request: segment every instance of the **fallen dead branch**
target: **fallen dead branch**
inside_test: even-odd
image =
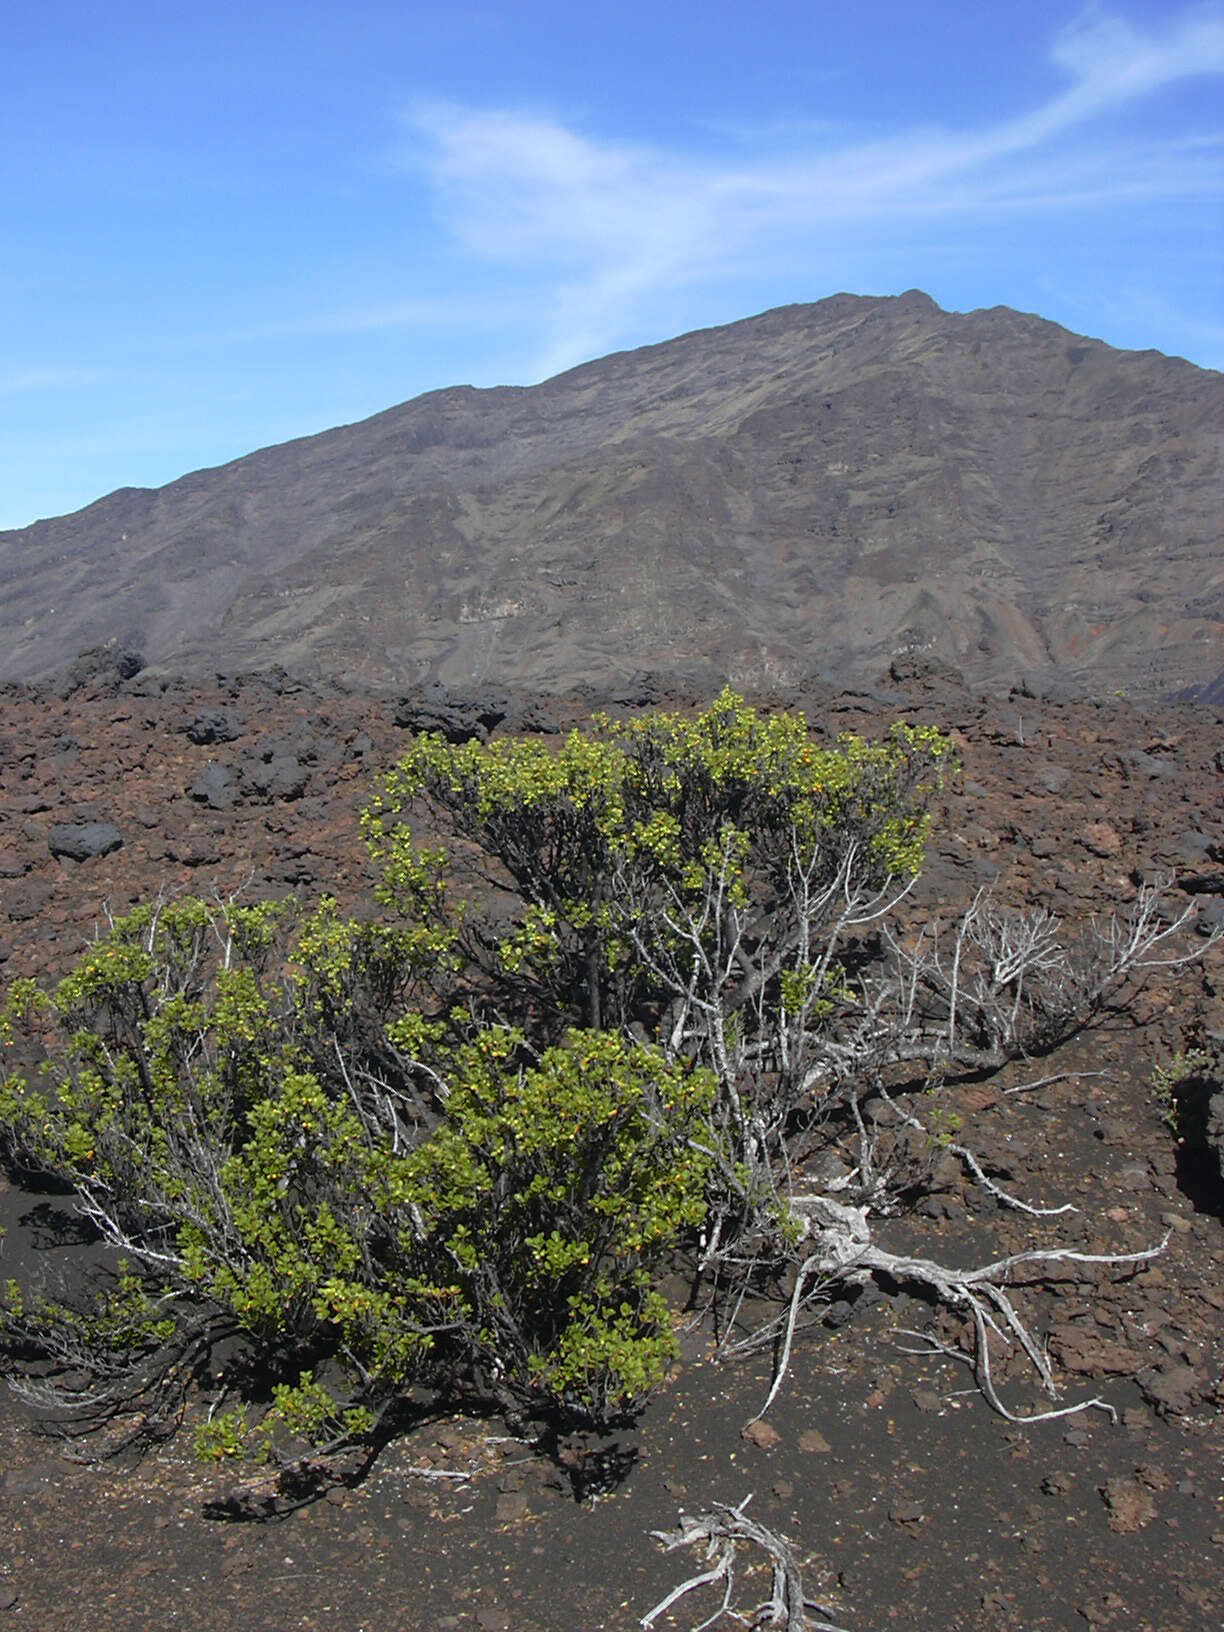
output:
[[[1030,1082],[1014,1085],[1003,1090],[1005,1096],[1034,1091],[1043,1087],[1068,1079],[1082,1080],[1099,1079],[1109,1075],[1104,1071],[1084,1071],[1075,1070],[1056,1072],[1045,1075]]]
[[[1041,1263],[1101,1264],[1122,1267],[1149,1261],[1165,1251],[1169,1231],[1158,1245],[1127,1254],[1089,1254],[1066,1248],[1034,1248],[968,1269],[954,1269],[926,1258],[891,1253],[872,1242],[866,1206],[855,1207],[826,1196],[794,1197],[792,1204],[812,1248],[795,1270],[779,1357],[769,1394],[753,1422],[764,1416],[774,1402],[788,1372],[795,1331],[809,1285],[860,1284],[880,1275],[896,1283],[921,1286],[944,1304],[969,1316],[975,1336],[971,1356],[922,1334],[908,1333],[921,1338],[928,1347],[904,1352],[948,1354],[971,1365],[986,1401],[1005,1419],[1015,1422],[1039,1422],[1089,1409],[1101,1409],[1116,1420],[1114,1408],[1099,1397],[1021,1417],[1009,1410],[998,1395],[991,1368],[990,1341],[992,1335],[1007,1348],[1017,1345],[1029,1361],[1045,1394],[1057,1400],[1058,1390],[1047,1354],[1018,1312],[1006,1289],[1006,1282],[1018,1267]],[[755,1335],[757,1348],[777,1339],[777,1321]]]
[[[710,1510],[694,1515],[680,1514],[681,1524],[675,1531],[656,1531],[650,1533],[669,1553],[681,1547],[702,1546],[711,1567],[680,1583],[640,1619],[641,1626],[648,1629],[686,1595],[705,1586],[723,1585],[722,1602],[694,1631],[702,1632],[726,1616],[754,1628],[781,1628],[785,1632],[846,1632],[828,1617],[828,1609],[805,1596],[799,1564],[786,1540],[746,1516],[745,1510],[752,1498],[751,1494],[735,1506],[712,1502]],[[733,1610],[738,1548],[745,1544],[763,1551],[772,1566],[771,1597],[749,1612]],[[807,1611],[814,1610],[819,1618],[811,1619]]]

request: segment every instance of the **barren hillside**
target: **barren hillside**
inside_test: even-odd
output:
[[[195,673],[271,663],[383,685],[436,676],[450,684],[513,683],[559,692],[653,667],[705,692],[717,676],[744,686],[875,675],[894,653],[919,649],[953,662],[975,683],[998,687],[1019,679],[1150,697],[1209,684],[1224,670],[1224,560],[1219,523],[1224,486],[1224,378],[1154,352],[1127,353],[1004,308],[955,316],[914,292],[887,300],[840,295],[590,363],[533,388],[437,391],[369,419],[188,476],[158,491],[123,489],[78,513],[0,535],[0,673],[25,678],[51,673],[84,647],[111,640],[134,645],[157,667]]]

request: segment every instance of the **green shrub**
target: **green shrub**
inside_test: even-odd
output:
[[[859,1006],[839,954],[846,937],[896,904],[921,864],[926,796],[949,762],[936,733],[899,727],[886,742],[813,746],[800,716],[762,717],[726,692],[699,718],[659,714],[570,736],[556,752],[536,741],[454,745],[419,737],[365,814],[368,843],[382,870],[382,923],[352,922],[328,899],[307,915],[293,903],[156,902],[117,921],[51,994],[19,982],[4,1008],[4,1041],[35,1040],[47,1053],[40,1073],[11,1069],[0,1091],[0,1132],[10,1160],[65,1184],[112,1253],[112,1280],[94,1293],[7,1291],[4,1323],[11,1346],[39,1351],[47,1364],[34,1392],[84,1419],[129,1412],[148,1431],[173,1418],[192,1376],[208,1376],[219,1344],[235,1351],[198,1444],[206,1456],[331,1451],[377,1432],[413,1386],[473,1391],[509,1410],[603,1423],[637,1407],[665,1373],[675,1341],[659,1278],[679,1244],[768,1222],[785,1237],[791,1225],[777,1187],[797,1109],[828,1098],[860,1056],[845,1041]],[[421,846],[407,818],[444,826],[456,848]]]
[[[0,1110],[10,1156],[73,1187],[79,1208],[126,1263],[114,1284],[87,1309],[9,1289],[9,1333],[94,1374],[81,1396],[126,1403],[140,1376],[184,1375],[220,1340],[236,1338],[268,1377],[283,1374],[270,1421],[327,1446],[366,1431],[409,1384],[456,1388],[477,1380],[493,1399],[602,1421],[637,1403],[661,1377],[672,1350],[671,1324],[653,1283],[663,1256],[701,1218],[706,1161],[688,1141],[709,1110],[711,1081],[608,1034],[573,1033],[535,1059],[517,1034],[490,1026],[467,1041],[441,1039],[447,1023],[382,1009],[378,1036],[363,1036],[355,1016],[414,984],[415,939],[338,920],[329,902],[297,928],[292,906],[213,907],[193,899],[122,918],[50,997],[22,985],[9,996],[8,1022],[40,1027],[52,1051],[37,1086],[17,1074],[5,1081]],[[426,1091],[378,1067],[428,1037],[432,1048]],[[220,1415],[203,1437],[206,1449],[234,1441],[234,1418]]]
[[[839,955],[848,936],[891,911],[920,869],[928,826],[927,797],[951,767],[949,745],[935,730],[898,725],[882,743],[847,736],[828,748],[814,745],[801,715],[762,716],[726,691],[699,717],[656,713],[621,723],[598,719],[593,737],[574,732],[557,753],[536,739],[451,746],[435,736],[419,737],[365,814],[367,837],[384,870],[384,904],[410,913],[423,871],[438,855],[418,848],[406,816],[425,807],[433,824],[462,839],[476,885],[502,891],[499,917],[485,920],[464,899],[463,953],[500,1015],[509,1015],[537,1036],[554,1037],[575,1023],[649,1038],[671,1058],[694,1060],[712,1069],[719,1083],[715,1117],[737,1152],[774,1147],[787,1119],[817,1081],[834,1079],[858,1060],[836,1046],[837,1018],[855,1005]]]
[[[1155,1067],[1151,1076],[1151,1087],[1167,1124],[1179,1141],[1197,1145],[1203,1142],[1212,1058],[1206,1049],[1194,1047],[1189,1049],[1179,1049],[1168,1061]]]

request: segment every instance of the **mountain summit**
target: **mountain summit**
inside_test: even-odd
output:
[[[191,673],[279,664],[370,684],[494,682],[568,691],[581,681],[609,684],[640,668],[729,679],[749,689],[822,673],[842,679],[874,677],[896,654],[918,652],[952,663],[984,687],[1027,678],[1153,695],[1208,684],[1224,666],[1224,557],[1219,536],[1224,484],[1224,376],[1154,352],[1123,352],[1005,307],[954,315],[913,291],[894,299],[838,295],[588,363],[534,387],[435,391],[359,423],[280,445],[152,490],[123,489],[74,514],[0,534],[0,673],[21,679],[53,672],[83,648],[113,640],[139,646],[151,664]]]

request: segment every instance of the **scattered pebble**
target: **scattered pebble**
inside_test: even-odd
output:
[[[780,1442],[781,1435],[771,1424],[759,1420],[748,1424],[741,1432],[742,1438],[764,1450],[770,1450]]]

